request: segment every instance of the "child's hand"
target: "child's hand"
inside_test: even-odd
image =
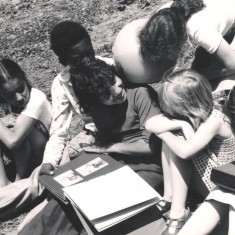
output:
[[[46,163],[42,164],[42,165],[39,175],[54,175],[54,171],[55,169],[53,165],[49,163]]]
[[[97,145],[93,145],[91,146],[83,147],[83,150],[87,151],[85,152],[98,153],[108,153],[108,152],[107,148],[103,147],[95,146]]]

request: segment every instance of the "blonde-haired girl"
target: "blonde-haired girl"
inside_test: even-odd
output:
[[[165,115],[158,115],[148,120],[146,124],[146,129],[157,134],[157,136],[163,140],[163,149],[162,160],[164,176],[164,192],[163,201],[157,204],[164,213],[171,204],[169,216],[167,220],[167,227],[162,234],[177,234],[189,218],[191,214],[189,210],[185,208],[189,182],[191,175],[191,162],[187,159],[192,159],[195,167],[201,178],[204,184],[201,184],[200,188],[205,188],[204,193],[206,194],[216,187],[210,179],[211,171],[213,167],[235,160],[235,137],[231,125],[231,119],[230,114],[224,106],[218,104],[213,101],[211,86],[203,76],[194,70],[182,70],[171,74],[165,78],[159,90],[159,100],[160,106]],[[178,137],[169,131],[176,129],[182,129],[187,140]],[[179,126],[176,119],[185,120]],[[212,229],[213,225],[213,218],[208,228]],[[159,125],[162,121],[163,125]]]

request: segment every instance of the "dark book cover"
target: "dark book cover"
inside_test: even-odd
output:
[[[53,176],[49,175],[43,175],[39,177],[39,181],[43,186],[64,203],[69,203],[64,194],[63,188],[66,187],[95,178],[102,175],[106,174],[122,167],[124,165],[119,162],[115,160],[107,154],[103,154],[91,153],[82,152],[80,155],[66,164],[59,167],[58,168]]]
[[[211,177],[212,182],[217,185],[228,190],[235,192],[235,161],[228,163],[217,167],[212,170]]]

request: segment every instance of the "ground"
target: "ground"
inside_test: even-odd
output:
[[[49,97],[51,83],[56,74],[60,71],[61,68],[56,57],[50,48],[49,39],[50,32],[54,25],[61,21],[68,20],[76,21],[82,23],[86,28],[91,36],[96,53],[102,56],[111,56],[111,49],[116,35],[121,28],[127,23],[134,19],[144,17],[149,15],[167,0],[152,0],[148,1],[138,0],[134,1],[96,0],[2,0],[0,4],[0,20],[1,26],[0,30],[1,40],[1,56],[11,58],[20,64],[26,72],[32,84],[45,92]]]

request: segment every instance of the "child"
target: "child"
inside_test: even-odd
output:
[[[230,191],[224,190],[216,186],[210,193],[206,199],[194,213],[184,227],[180,231],[179,235],[185,235],[189,234],[194,235],[198,235],[209,234],[218,224],[221,218],[229,211],[229,228],[228,235],[233,235],[235,230],[235,226],[234,222],[235,218],[235,194]],[[235,85],[230,91],[227,99],[226,106],[232,113],[234,109],[231,106],[233,101],[235,97]],[[234,119],[232,116],[231,121],[232,126],[234,129]]]
[[[166,229],[162,234],[177,234],[190,216],[190,211],[185,208],[185,204],[190,176],[189,161],[184,161],[188,159],[193,159],[193,162],[208,191],[213,190],[215,186],[210,179],[212,167],[235,160],[235,137],[230,124],[230,114],[218,104],[213,103],[212,93],[211,88],[207,80],[201,75],[195,71],[191,70],[183,70],[174,73],[167,77],[160,86],[159,93],[159,98],[160,106],[164,112],[169,117],[184,120],[190,122],[195,132],[193,133],[188,124],[181,128],[186,135],[186,140],[178,137],[167,131],[177,129],[169,127],[164,129],[162,125],[160,130],[155,123],[161,121],[161,116],[157,116],[147,121],[146,126],[147,130],[154,132],[161,138],[174,154],[167,150],[166,145],[163,149],[163,172],[169,174],[164,176],[164,185],[167,192],[164,193],[164,197],[167,201],[172,199],[172,203]],[[164,209],[170,205],[163,200],[162,207]],[[166,150],[171,154],[170,160],[168,156]],[[169,120],[170,124],[175,120]],[[200,151],[206,148],[203,152]]]
[[[92,44],[90,36],[85,28],[79,23],[71,21],[64,21],[57,24],[52,30],[50,36],[50,41],[52,50],[58,57],[59,61],[65,68],[62,72],[57,75],[53,81],[51,91],[53,116],[50,131],[50,137],[45,149],[42,170],[41,172],[47,174],[53,173],[54,166],[62,164],[62,160],[67,158],[63,155],[66,153],[65,148],[67,143],[68,131],[69,127],[70,127],[73,115],[76,113],[81,117],[80,108],[76,97],[74,93],[70,78],[69,68],[79,59],[86,57],[95,57],[95,53]],[[113,60],[109,58],[101,58],[108,63],[113,63]],[[80,145],[74,147],[80,148]]]
[[[16,167],[16,175],[15,179],[16,181],[21,179],[27,177],[32,170],[41,163],[46,142],[48,138],[48,132],[51,121],[51,106],[44,93],[35,88],[32,88],[28,81],[24,72],[17,63],[8,59],[2,59],[0,62],[0,90],[1,98],[4,100],[8,107],[7,112],[19,113],[15,121],[14,127],[10,129],[0,120],[0,140],[2,144],[1,148],[6,150],[6,153],[11,153]],[[10,183],[3,163],[3,159],[1,155],[0,160],[0,186],[2,187]],[[9,122],[12,122],[11,118]]]
[[[220,70],[224,68],[235,70],[235,43],[234,38],[235,30],[235,0],[229,0],[222,1],[218,0],[174,0],[172,4],[167,8],[163,8],[151,17],[140,33],[140,42],[141,54],[145,57],[151,60],[163,59],[176,61],[180,52],[182,51],[185,46],[188,39],[192,42],[201,47],[196,52],[192,68],[204,74],[209,79],[225,75],[227,74]],[[215,59],[217,56],[222,63],[222,67],[217,65],[220,63]]]
[[[71,81],[82,112],[91,115],[97,128],[96,139],[100,144],[89,147],[84,147],[85,151],[91,152],[108,153],[117,160],[128,165],[154,188],[160,188],[162,181],[161,167],[156,163],[158,160],[156,156],[160,156],[160,151],[156,152],[161,149],[161,142],[149,132],[143,128],[147,119],[160,113],[160,109],[156,103],[156,93],[150,87],[126,87],[113,68],[102,61],[89,58],[84,58],[77,66],[72,68],[70,72]],[[30,223],[24,227],[20,234],[42,234],[43,229],[53,231],[54,234],[78,234],[73,230],[80,224],[76,221],[76,227],[72,227],[72,224],[65,217],[72,213],[64,213],[57,203],[56,205],[51,200],[46,208]],[[65,226],[58,225],[58,219],[64,222]],[[56,221],[52,218],[51,214],[56,214]],[[150,96],[153,92],[154,97]]]
[[[164,73],[170,68],[174,66],[185,48],[189,48],[189,40],[201,47],[196,50],[195,59],[193,63],[193,68],[205,75],[207,79],[211,78],[213,83],[215,78],[227,75],[220,70],[224,68],[235,70],[235,43],[234,39],[235,5],[235,0],[227,0],[223,1],[219,0],[174,0],[174,1],[164,5],[161,9],[150,17],[134,20],[123,27],[115,39],[112,51],[116,64],[121,67],[128,81],[135,83],[155,83],[160,81]],[[217,55],[222,63],[219,67],[218,62]]]

